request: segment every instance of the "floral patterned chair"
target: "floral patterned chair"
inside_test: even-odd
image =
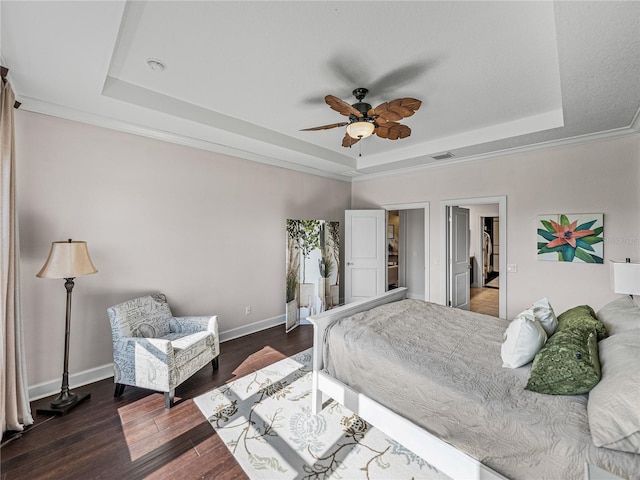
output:
[[[112,331],[114,366],[115,397],[119,397],[124,391],[125,385],[129,385],[164,392],[166,408],[170,408],[174,402],[175,388],[211,361],[214,370],[218,370],[219,340],[217,316],[203,316],[173,317],[164,294],[156,294],[141,297],[110,307],[107,311]]]

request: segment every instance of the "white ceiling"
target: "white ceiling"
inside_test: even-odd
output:
[[[0,56],[23,109],[109,127],[249,159],[345,179],[455,161],[467,161],[503,152],[637,133],[640,129],[640,1],[557,2],[275,1],[30,2],[1,0],[0,7]],[[399,97],[416,97],[424,102],[416,114],[401,121],[412,129],[411,137],[395,141],[370,136],[349,149],[341,146],[345,128],[307,132],[300,129],[348,120],[324,104],[323,96],[332,94],[354,104],[351,91],[358,86],[371,90],[366,100],[374,106]],[[146,63],[149,58],[159,59],[168,66],[162,73],[151,70]],[[437,161],[432,156],[451,151],[453,159]]]

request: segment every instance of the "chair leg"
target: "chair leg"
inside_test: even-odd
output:
[[[173,389],[168,392],[165,392],[165,409],[169,409],[173,406],[175,394],[175,389]]]
[[[214,358],[211,363],[212,363],[213,370],[218,370],[219,366],[219,356],[218,356]]]
[[[120,397],[123,393],[125,388],[125,384],[121,384],[117,383],[116,382],[115,387],[114,397]]]

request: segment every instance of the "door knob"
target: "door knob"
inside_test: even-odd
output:
[[[355,263],[349,262],[347,262],[347,266],[353,265]]]

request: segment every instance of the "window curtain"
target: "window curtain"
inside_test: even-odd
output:
[[[0,230],[1,237],[0,268],[1,279],[0,306],[2,317],[0,336],[0,410],[3,433],[7,431],[21,431],[26,426],[33,424],[28,397],[28,384],[26,374],[19,288],[19,245],[16,209],[14,113],[15,97],[9,82],[3,77],[0,81],[1,90],[0,99]]]

